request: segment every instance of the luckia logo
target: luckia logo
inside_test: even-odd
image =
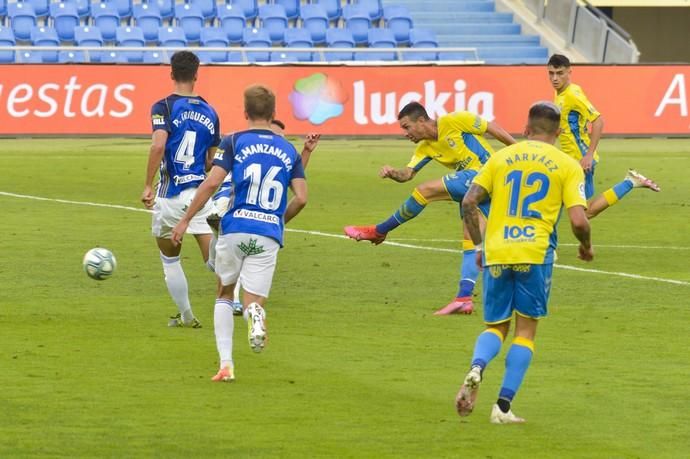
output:
[[[346,99],[340,83],[322,73],[316,73],[310,76],[297,80],[294,85],[294,89],[290,94],[288,98],[292,106],[294,116],[299,120],[307,120],[315,125],[319,125],[332,118],[340,116],[343,112]]]

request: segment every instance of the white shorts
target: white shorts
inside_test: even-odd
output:
[[[232,200],[228,197],[220,197],[213,200],[214,211],[218,216],[222,218],[227,212],[230,206]]]
[[[267,298],[271,287],[273,275],[276,267],[279,244],[273,239],[263,236],[245,233],[230,233],[219,236],[216,248],[216,260],[215,271],[224,286],[234,284],[239,279],[243,289],[247,292]]]
[[[152,229],[152,233],[155,237],[162,238],[170,238],[172,230],[184,215],[188,206],[194,198],[196,188],[191,188],[183,190],[178,196],[170,198],[165,198],[157,197],[153,208]],[[211,234],[212,230],[206,221],[206,217],[212,212],[213,206],[210,199],[204,206],[193,218],[190,223],[186,233],[191,234]]]

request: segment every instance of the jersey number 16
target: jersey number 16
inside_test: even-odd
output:
[[[271,166],[262,180],[262,169],[261,164],[253,163],[246,168],[244,174],[244,179],[249,178],[250,182],[249,188],[246,200],[247,204],[258,205],[263,209],[271,211],[278,209],[281,203],[284,187],[282,183],[275,179],[277,175],[281,170],[281,167],[275,166]]]

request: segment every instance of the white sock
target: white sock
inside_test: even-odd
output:
[[[192,321],[194,317],[188,295],[188,284],[183,270],[181,265],[179,256],[173,257],[167,257],[161,253],[160,256],[162,261],[165,280],[168,290],[180,313],[183,321],[186,324]]]
[[[214,311],[214,325],[217,348],[219,355],[221,369],[225,367],[233,364],[232,355],[233,342],[234,320],[233,312],[231,302],[225,299],[216,299]]]
[[[218,240],[216,235],[212,233],[212,238],[210,242],[209,249],[209,257],[207,263],[207,267],[213,272],[215,272],[216,248],[217,240]]]
[[[241,303],[240,292],[240,282],[239,278],[238,278],[233,294],[233,301],[239,303]]]

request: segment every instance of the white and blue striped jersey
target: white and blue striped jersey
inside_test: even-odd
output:
[[[232,134],[224,138],[217,151],[213,164],[222,168],[231,175],[235,196],[232,208],[221,219],[221,234],[236,233],[245,233],[261,235],[275,239],[282,247],[284,224],[283,218],[287,204],[287,189],[294,178],[305,178],[301,158],[291,143],[267,129],[253,129]]]
[[[157,196],[167,198],[176,196],[184,189],[196,187],[205,179],[205,162],[208,149],[220,145],[220,132],[219,119],[215,110],[202,98],[198,96],[184,96],[173,94],[153,104],[151,111],[152,131],[162,129],[167,131],[169,135],[166,144],[164,156],[160,168],[160,182]]]

